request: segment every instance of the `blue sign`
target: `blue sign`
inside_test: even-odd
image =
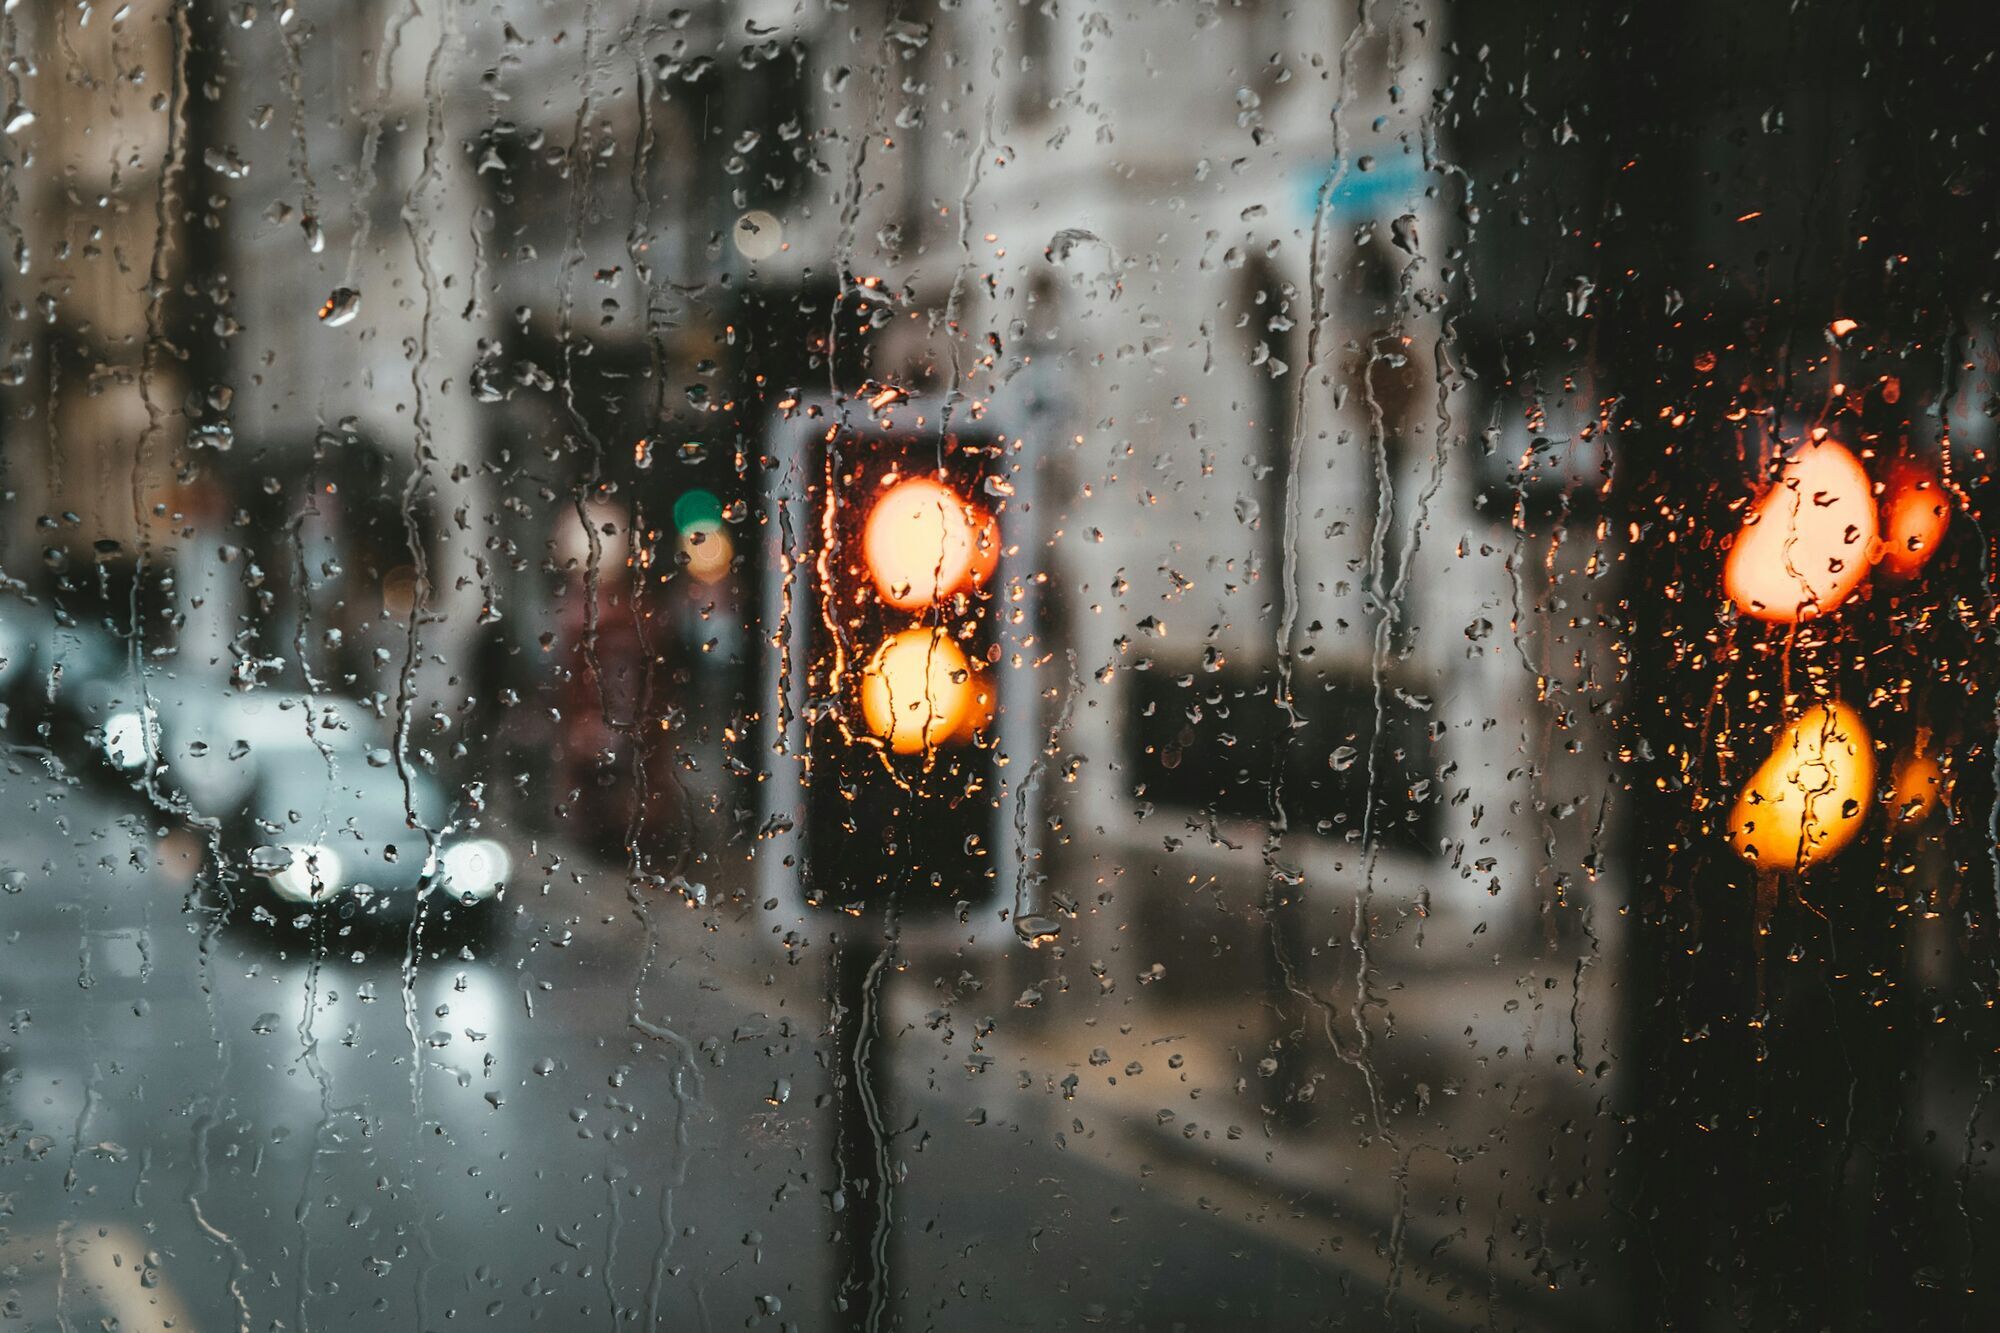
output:
[[[1331,218],[1382,217],[1391,212],[1414,212],[1427,186],[1421,155],[1411,150],[1389,156],[1374,156],[1371,170],[1362,170],[1361,163],[1368,155],[1351,155],[1330,199]],[[1306,227],[1312,225],[1317,212],[1319,191],[1340,169],[1338,161],[1300,175],[1300,207]]]

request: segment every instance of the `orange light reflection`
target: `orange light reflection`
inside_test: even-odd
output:
[[[866,521],[862,541],[864,561],[882,599],[893,608],[908,611],[920,610],[978,581],[976,562],[984,561],[985,530],[976,541],[974,525],[979,513],[950,488],[934,480],[919,477],[900,480],[879,495]],[[997,560],[997,537],[991,543]]]
[[[1770,756],[1746,784],[1730,813],[1727,830],[1732,847],[1748,862],[1767,869],[1805,868],[1838,852],[1856,837],[1872,801],[1875,767],[1870,739],[1858,712],[1836,701],[1809,708],[1782,728]]]
[[[1724,563],[1724,591],[1747,614],[1767,621],[1793,623],[1832,613],[1865,579],[1878,534],[1878,520],[1869,480],[1859,461],[1845,447],[1829,439],[1808,444],[1786,462],[1778,480],[1753,506]]]
[[[1950,523],[1950,497],[1930,468],[1922,462],[1906,459],[1893,465],[1882,498],[1881,564],[1891,573],[1904,579],[1913,575],[1931,558]]]
[[[912,753],[934,748],[959,732],[977,705],[969,663],[961,650],[942,629],[909,628],[891,635],[876,650],[863,670],[860,692],[863,715],[868,729],[898,753]]]

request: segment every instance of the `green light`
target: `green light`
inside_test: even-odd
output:
[[[683,494],[675,501],[672,512],[676,528],[684,532],[698,525],[716,526],[720,524],[722,516],[722,504],[716,496],[704,489],[694,489]]]

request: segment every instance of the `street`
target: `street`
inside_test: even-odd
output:
[[[0,924],[6,1014],[3,1237],[6,1309],[34,1326],[225,1329],[390,1326],[834,1327],[835,1258],[823,932],[793,958],[766,942],[755,905],[697,909],[671,897],[631,898],[622,871],[546,852],[538,875],[515,875],[507,930],[472,956],[339,958],[285,957],[223,922],[205,895],[188,908],[199,844],[104,791],[56,784],[29,759],[15,759],[0,791],[9,828]],[[1386,1328],[1451,1325],[1443,1291],[1387,1303],[1380,1256],[1341,1252],[1330,1202],[1232,1180],[1147,1134],[1156,1108],[1064,1082],[1111,1033],[1049,1031],[996,1042],[986,1006],[1016,1028],[1012,995],[966,993],[948,1018],[925,995],[940,960],[920,943],[889,993],[875,1074],[892,1109],[882,1125],[893,1181],[886,1307],[905,1328],[1314,1326],[1330,1320],[1329,1293],[1376,1304]],[[1159,1078],[1183,1059],[1156,1047]]]

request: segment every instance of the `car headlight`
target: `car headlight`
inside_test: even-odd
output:
[[[511,867],[511,859],[503,845],[489,839],[475,838],[452,844],[443,851],[441,861],[443,887],[455,898],[482,901],[493,896],[502,888]]]
[[[343,886],[342,869],[339,857],[332,849],[318,845],[286,847],[290,855],[289,863],[270,877],[273,888],[281,897],[303,904],[315,901],[314,886],[317,880],[321,898],[329,897]]]
[[[142,767],[146,758],[145,722],[139,713],[132,711],[119,711],[108,718],[104,726],[103,747],[106,758],[114,767],[128,771]]]

